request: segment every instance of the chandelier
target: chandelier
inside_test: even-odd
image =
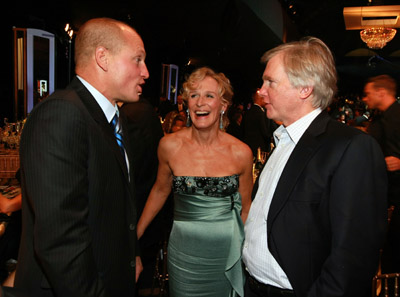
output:
[[[361,31],[360,32],[361,39],[366,43],[369,48],[374,49],[382,49],[387,43],[393,39],[396,34],[396,29],[382,27],[379,27],[375,28],[368,28]]]

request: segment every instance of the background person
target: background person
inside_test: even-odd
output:
[[[186,126],[186,117],[183,117],[180,112],[173,110],[167,114],[164,121],[162,125],[164,133],[167,134],[171,133],[176,132],[180,130]]]
[[[242,139],[242,133],[241,124],[243,117],[243,112],[239,108],[231,107],[230,107],[228,112],[229,124],[226,129],[226,132],[239,139]]]
[[[265,53],[262,59],[266,64],[260,93],[264,98],[268,118],[283,123],[274,133],[276,145],[256,183],[253,192],[255,196],[245,226],[245,238],[243,257],[249,276],[246,283],[245,296],[294,296],[298,297],[337,296],[371,296],[372,279],[378,267],[379,251],[384,237],[386,225],[386,204],[381,197],[386,195],[387,187],[384,158],[378,145],[373,138],[357,129],[342,124],[331,118],[325,110],[330,103],[335,92],[337,79],[335,65],[331,52],[321,40],[311,37],[296,42],[283,44]]]
[[[118,112],[117,101],[130,102],[137,101],[142,90],[141,86],[149,75],[144,61],[146,54],[142,40],[136,31],[124,23],[111,19],[101,18],[89,20],[81,27],[75,41],[76,76],[66,90],[57,91],[36,106],[30,114],[22,133],[20,147],[22,199],[22,234],[15,283],[16,290],[23,290],[30,296],[135,296],[135,281],[142,270],[137,246],[136,225],[137,220],[134,191],[134,179],[128,138],[125,143],[126,149],[124,155],[114,133],[119,132],[127,139],[125,120],[121,113],[115,130],[110,124]]]
[[[18,169],[15,175],[16,180],[18,181],[17,185],[13,185],[5,189],[5,191],[0,191],[0,214],[1,218],[0,225],[0,273],[1,283],[5,283],[10,286],[13,286],[16,262],[20,243],[21,231],[21,207],[22,201],[21,192],[19,187],[20,183],[20,170]]]
[[[366,131],[375,138],[379,143],[385,156],[386,166],[388,177],[388,206],[394,206],[389,227],[387,243],[383,251],[382,273],[396,273],[400,271],[400,105],[395,98],[397,89],[396,82],[393,78],[387,75],[382,75],[369,78],[364,88],[364,95],[363,100],[370,109],[378,110],[379,114],[374,116]]]
[[[121,111],[126,116],[130,145],[132,152],[135,183],[137,212],[139,217],[142,212],[148,196],[153,185],[156,179],[158,165],[157,150],[159,142],[164,135],[158,115],[154,108],[146,98],[141,98],[136,102],[122,104]],[[161,211],[153,221],[139,241],[143,271],[138,280],[137,287],[139,294],[145,294],[153,285],[154,268],[156,264],[156,257],[159,250],[160,243],[167,237],[172,221],[172,210],[169,208]]]
[[[222,131],[224,124],[224,116],[233,94],[229,80],[221,73],[216,73],[208,68],[200,68],[192,73],[183,86],[183,97],[187,102],[192,125],[175,133],[168,134],[161,139],[158,152],[159,160],[158,175],[138,224],[138,236],[140,237],[150,222],[165,202],[173,186],[174,196],[174,220],[168,246],[168,264],[170,297],[208,296],[217,297],[243,295],[243,274],[241,262],[241,248],[243,240],[243,226],[250,204],[250,197],[252,186],[252,155],[248,146],[232,136]]]
[[[259,93],[259,89],[253,93],[253,103],[249,109],[244,112],[243,119],[241,122],[242,136],[242,140],[251,148],[254,157],[257,157],[257,150],[260,146],[261,151],[266,152],[270,152],[270,147],[272,136],[273,131],[278,127],[273,121],[268,119],[266,115],[265,106],[262,96],[261,97]]]
[[[185,103],[181,94],[180,93],[177,97],[176,104],[175,103],[174,108],[176,111],[186,113],[187,109],[186,103]]]

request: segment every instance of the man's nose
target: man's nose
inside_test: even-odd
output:
[[[149,72],[147,68],[146,64],[144,64],[141,70],[141,74],[144,79],[148,79],[149,77]]]

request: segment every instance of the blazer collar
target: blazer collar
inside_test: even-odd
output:
[[[105,116],[103,111],[95,99],[87,89],[76,76],[71,82],[68,87],[70,89],[74,89],[83,103],[94,120],[99,126],[103,133],[106,140],[110,146],[120,165],[127,180],[129,180],[127,167],[125,161],[118,145],[116,141],[111,127]],[[122,123],[123,127],[123,131],[127,131],[125,124],[125,118]],[[132,160],[132,155],[131,157],[127,148],[127,152],[129,160]],[[132,181],[132,174],[131,179]]]
[[[330,117],[324,110],[316,117],[300,139],[288,160],[277,185],[270,207],[268,215],[268,234],[271,230],[271,227],[277,215],[284,205],[289,197],[296,183],[298,178],[308,163],[311,158],[320,146],[321,144],[317,137],[317,136],[325,132],[328,122],[330,121]]]

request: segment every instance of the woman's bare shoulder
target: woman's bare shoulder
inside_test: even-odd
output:
[[[227,133],[225,133],[226,142],[229,144],[234,152],[245,155],[252,155],[252,153],[250,148],[248,145],[237,138]]]
[[[174,133],[167,134],[163,137],[161,139],[159,143],[159,148],[165,149],[168,150],[175,150],[179,148],[185,143],[185,139],[187,138],[187,134],[186,131],[181,130]]]
[[[227,133],[225,133],[225,139],[224,141],[226,145],[226,152],[229,152],[229,157],[230,155],[231,160],[237,164],[242,164],[239,166],[245,166],[245,168],[248,164],[252,164],[253,160],[253,155],[251,150],[249,146],[240,140],[233,136]]]

